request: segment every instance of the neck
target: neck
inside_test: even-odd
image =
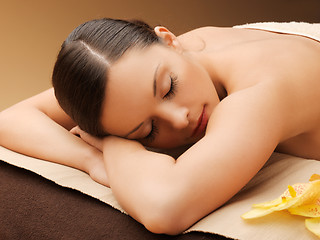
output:
[[[221,102],[225,97],[227,97],[228,94],[225,88],[221,82],[219,81],[211,78],[217,92],[218,96]]]
[[[192,52],[194,53],[189,53],[192,55],[193,59],[197,61],[204,69],[208,74],[211,80],[214,85],[218,95],[220,101],[224,99],[228,94],[224,83],[222,80],[222,79],[217,72],[215,68],[216,64],[213,64],[212,59],[206,56],[206,54],[202,52]]]

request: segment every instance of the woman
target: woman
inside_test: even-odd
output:
[[[320,47],[318,42],[303,37],[256,30],[208,27],[197,29],[177,37],[164,27],[157,27],[153,30],[143,23],[108,19],[101,19],[82,24],[72,32],[62,46],[53,72],[53,85],[55,90],[51,89],[24,101],[2,112],[0,116],[1,145],[25,154],[74,167],[85,171],[95,180],[111,187],[118,201],[129,214],[155,233],[178,234],[224,203],[242,188],[262,167],[274,150],[303,157],[320,159],[320,108],[316,105],[320,100]],[[169,149],[190,146],[176,159],[167,154],[148,151],[144,146],[160,149]]]

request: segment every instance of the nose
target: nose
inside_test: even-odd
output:
[[[189,122],[188,117],[189,113],[189,109],[187,107],[179,106],[178,106],[174,104],[165,104],[158,108],[156,112],[157,112],[157,117],[169,123],[173,128],[178,129],[182,129],[188,126]]]

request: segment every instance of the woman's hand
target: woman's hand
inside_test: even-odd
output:
[[[120,169],[124,170],[128,168],[134,168],[140,163],[136,162],[140,160],[140,156],[148,152],[141,143],[134,140],[130,140],[114,136],[108,136],[103,139],[103,154],[108,176],[109,176],[110,180],[111,187],[115,187],[118,183],[122,181],[126,181],[126,179],[131,179],[126,176],[121,174],[118,176]]]
[[[102,151],[102,144],[103,139],[98,138],[91,135],[80,129],[81,128],[77,126],[70,130],[71,133],[80,137],[83,141],[92,146],[98,150],[96,154],[90,159],[88,163],[87,172],[93,180],[108,187],[110,187],[109,181],[105,167]]]
[[[110,187],[109,179],[107,175],[107,171],[106,170],[102,153],[100,153],[96,158],[92,159],[90,159],[90,162],[88,168],[88,173],[93,180],[99,183],[108,187]]]
[[[84,141],[90,145],[96,148],[102,152],[103,143],[102,140],[104,139],[96,137],[95,137],[82,130],[81,130],[79,126],[76,126],[70,130],[71,133],[78,136]]]

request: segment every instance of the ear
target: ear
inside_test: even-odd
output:
[[[177,37],[171,32],[166,28],[162,26],[158,26],[154,28],[154,30],[157,36],[161,38],[165,44],[178,50],[182,50],[181,44],[180,43]]]

